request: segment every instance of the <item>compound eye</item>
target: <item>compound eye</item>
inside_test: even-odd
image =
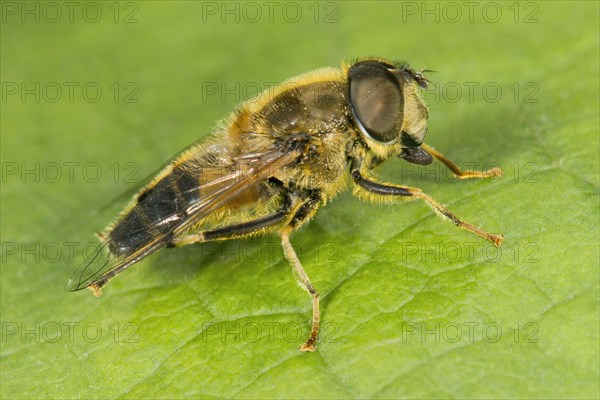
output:
[[[403,98],[400,84],[391,72],[382,64],[371,61],[358,63],[351,67],[348,74],[350,94],[350,101],[353,112],[362,133],[380,142],[392,144],[399,138],[399,129],[402,124],[402,114]]]

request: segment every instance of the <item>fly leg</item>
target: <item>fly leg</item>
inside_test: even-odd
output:
[[[444,155],[433,148],[425,144],[421,144],[421,148],[429,153],[439,161],[444,164],[447,168],[451,170],[455,177],[459,179],[478,178],[487,178],[491,177],[502,176],[502,171],[499,167],[495,167],[485,171],[462,171],[454,162],[450,160]]]
[[[204,231],[175,238],[169,243],[169,247],[182,246],[194,243],[200,243],[219,240],[225,240],[246,237],[259,234],[265,232],[283,222],[288,218],[288,212],[282,210],[275,213],[243,223],[228,226],[208,231]]]
[[[282,244],[282,248],[285,256],[292,266],[294,274],[301,287],[307,291],[312,298],[312,305],[313,309],[311,333],[308,340],[300,346],[300,351],[304,352],[308,351],[312,352],[316,351],[315,343],[318,337],[320,322],[319,299],[319,294],[314,288],[308,276],[304,270],[289,240],[289,234],[291,233],[291,229],[285,227],[280,233]]]
[[[285,257],[292,266],[294,275],[298,283],[312,298],[312,309],[313,307],[311,332],[307,341],[299,347],[301,352],[312,352],[316,351],[316,343],[318,336],[320,324],[319,294],[315,289],[303,268],[301,263],[289,239],[289,235],[296,229],[309,220],[316,212],[322,200],[320,193],[316,190],[306,194],[306,199],[296,210],[294,215],[287,226],[282,229],[279,233],[281,240],[283,252]]]
[[[469,223],[462,220],[452,213],[437,201],[421,191],[420,189],[391,184],[377,182],[363,177],[359,169],[353,169],[351,173],[353,179],[358,187],[366,192],[364,197],[370,200],[383,200],[390,197],[405,197],[410,200],[413,199],[419,199],[424,201],[439,215],[443,218],[453,223],[457,226],[492,242],[496,247],[500,246],[504,238],[503,236],[489,233],[481,230]]]
[[[280,211],[258,219],[209,231],[205,231],[176,238],[170,242],[170,246],[182,246],[188,244],[245,237],[270,231],[278,225],[284,224],[283,228],[279,231],[284,255],[291,265],[295,276],[300,286],[308,292],[312,298],[312,306],[313,310],[311,332],[309,338],[299,349],[304,352],[309,351],[314,352],[316,348],[315,344],[318,338],[320,318],[319,307],[319,294],[314,288],[309,278],[303,268],[289,240],[289,235],[312,217],[316,212],[321,202],[321,195],[315,191],[306,193],[293,193],[294,200],[287,201],[293,205],[289,207],[283,207]]]

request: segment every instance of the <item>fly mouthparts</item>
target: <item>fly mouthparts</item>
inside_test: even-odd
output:
[[[430,165],[433,161],[433,157],[428,152],[424,150],[420,147],[414,147],[410,148],[403,148],[401,153],[397,157],[407,161],[413,164],[425,166]]]

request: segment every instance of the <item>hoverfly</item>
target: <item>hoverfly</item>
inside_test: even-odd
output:
[[[498,167],[483,172],[463,171],[445,156],[422,142],[427,130],[428,110],[418,91],[428,85],[423,72],[416,72],[404,63],[369,57],[338,68],[320,69],[295,77],[243,104],[220,125],[212,136],[195,144],[175,158],[148,184],[138,191],[119,217],[100,234],[101,244],[98,251],[77,270],[67,285],[70,290],[90,289],[98,297],[103,286],[122,271],[162,248],[213,241],[247,237],[271,233],[279,235],[283,251],[301,285],[312,297],[312,325],[309,339],[299,348],[303,351],[315,351],[319,328],[319,295],[304,270],[289,239],[290,235],[313,217],[318,209],[351,184],[355,195],[367,201],[422,200],[442,218],[499,246],[504,236],[484,232],[459,218],[419,189],[377,181],[370,170],[393,155],[416,165],[429,165],[435,157],[460,178],[484,178],[502,175]]]

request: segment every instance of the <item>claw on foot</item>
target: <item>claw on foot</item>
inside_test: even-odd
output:
[[[314,345],[314,341],[311,339],[310,338],[307,342],[300,346],[300,351],[305,352],[315,352],[316,350],[316,346]]]
[[[498,167],[494,167],[489,170],[485,171],[486,178],[487,177],[499,177],[503,176],[503,174],[502,170]]]
[[[89,289],[92,291],[95,297],[100,297],[101,293],[101,287],[96,284],[91,284],[93,285],[89,285],[88,288]]]
[[[495,247],[500,247],[504,239],[504,236],[502,235],[492,235],[494,234],[490,235],[490,239],[493,243]]]

